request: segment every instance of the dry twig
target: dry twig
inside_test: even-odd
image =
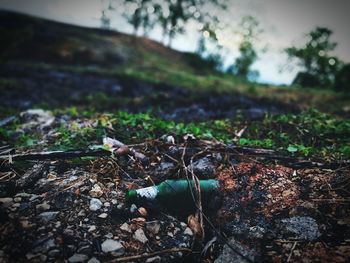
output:
[[[290,262],[291,258],[295,248],[296,248],[296,246],[298,242],[296,241],[295,241],[291,249],[291,251],[288,257],[287,262],[287,263]]]
[[[188,248],[169,248],[171,249],[167,249],[150,253],[143,254],[139,255],[129,256],[125,257],[117,258],[113,260],[109,261],[109,263],[120,262],[126,262],[134,260],[144,259],[152,257],[159,255],[172,253],[181,252],[188,252],[188,253],[192,252],[192,250]]]

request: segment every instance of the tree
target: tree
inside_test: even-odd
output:
[[[222,47],[223,46],[220,46],[215,38],[207,36],[207,37],[201,36],[198,42],[198,46],[195,54],[194,54],[198,59],[194,60],[192,64],[196,69],[204,70],[207,69],[221,71],[223,67],[223,56],[221,55]],[[214,47],[215,52],[211,51],[213,50],[208,49],[208,44]],[[207,32],[209,31],[204,31]]]
[[[174,37],[178,34],[184,33],[187,22],[192,19],[198,21],[203,21],[204,17],[208,19],[207,12],[203,11],[204,6],[212,5],[217,6],[220,8],[225,8],[224,2],[227,0],[124,0],[125,5],[135,7],[132,13],[126,16],[127,20],[134,28],[134,32],[137,32],[139,28],[143,28],[146,31],[152,29],[155,24],[158,24],[163,29],[163,43],[167,37],[168,39],[168,46],[170,46]]]
[[[106,29],[110,29],[110,18],[107,17],[105,10],[102,10],[102,13],[100,19],[101,24],[101,28]]]
[[[242,38],[239,48],[240,55],[239,56],[231,67],[229,67],[228,71],[245,80],[250,79],[254,79],[260,74],[256,71],[251,70],[251,67],[258,57],[257,53],[257,49],[254,44],[258,40],[258,36],[264,31],[259,27],[258,21],[254,17],[250,16],[244,16],[239,25],[239,31],[237,32]]]
[[[223,46],[219,42],[217,36],[217,29],[222,29],[223,26],[219,26],[219,19],[211,14],[205,14],[201,20],[201,31],[200,29],[201,36],[199,39],[197,49],[195,53],[200,59],[196,66],[198,68],[214,70],[219,71],[223,71],[224,58],[223,56],[224,50]]]
[[[301,47],[290,47],[285,49],[290,62],[292,60],[297,60],[299,66],[303,69],[298,74],[294,81],[294,83],[304,86],[314,86],[329,87],[333,85],[335,80],[335,76],[341,64],[338,58],[329,54],[337,47],[337,43],[331,41],[330,38],[333,32],[329,29],[324,27],[317,27],[307,34],[308,41]]]
[[[129,14],[125,13],[124,15],[129,23],[133,26],[134,31],[134,35],[137,35],[138,29],[142,28],[144,32],[144,35],[147,35],[150,30],[154,27],[156,21],[155,20],[156,18],[153,13],[154,13],[154,9],[152,0],[124,0],[125,5],[129,8],[131,9]]]

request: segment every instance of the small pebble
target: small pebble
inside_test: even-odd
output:
[[[157,256],[149,258],[146,260],[146,263],[156,263],[161,262],[161,257],[160,256]]]
[[[131,233],[132,231],[129,225],[130,224],[125,223],[124,224],[120,226],[120,229],[127,232]]]
[[[89,257],[87,255],[81,254],[74,254],[74,255],[69,258],[68,257],[68,262],[72,263],[76,263],[83,262],[87,261]]]
[[[87,263],[100,263],[100,261],[94,257],[90,259]]]
[[[16,197],[12,200],[15,200],[13,201],[17,203],[22,201],[22,198],[20,197]]]
[[[44,202],[44,203],[36,205],[36,209],[42,211],[49,210],[51,206],[46,202]]]
[[[88,232],[92,232],[96,230],[96,226],[94,225],[93,225],[89,227]]]
[[[81,217],[85,217],[86,215],[85,211],[84,210],[80,210],[82,211],[79,211],[78,216]]]
[[[109,233],[105,235],[105,237],[111,239],[113,236],[113,234],[111,233]]]
[[[97,217],[104,219],[108,217],[108,214],[107,213],[103,213],[101,214]]]
[[[50,221],[56,218],[59,213],[60,212],[56,212],[52,211],[53,212],[44,212],[40,214],[39,215],[40,218],[44,221]]]
[[[91,211],[95,211],[99,210],[102,206],[102,202],[99,199],[93,198],[90,201],[90,207],[89,207]]]
[[[136,230],[133,236],[135,240],[136,240],[142,243],[146,243],[148,240],[144,232],[141,228],[140,228]]]
[[[137,210],[137,206],[134,204],[132,204],[130,208],[130,212],[133,213],[135,213]]]
[[[185,236],[186,235],[192,236],[193,234],[192,230],[188,227],[187,227],[184,232]]]
[[[124,254],[125,250],[122,244],[118,241],[110,239],[108,239],[104,241],[101,246],[103,252],[107,253],[109,252],[113,252],[119,254],[117,255],[121,255]]]

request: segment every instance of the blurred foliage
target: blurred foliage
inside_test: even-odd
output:
[[[168,46],[170,46],[173,39],[177,34],[181,34],[185,32],[185,26],[190,20],[194,20],[198,23],[209,24],[217,19],[211,12],[205,11],[205,6],[214,6],[223,9],[227,6],[225,4],[227,0],[186,0],[170,1],[147,0],[124,0],[124,4],[126,8],[126,11],[124,15],[129,23],[133,26],[135,36],[140,28],[141,28],[146,36],[153,28],[157,24],[162,28],[163,34],[163,44],[168,37]]]
[[[197,50],[195,54],[198,58],[195,64],[194,63],[190,64],[192,65],[199,70],[208,69],[212,71],[222,71],[223,69],[223,63],[224,59],[222,55],[220,54],[222,47],[218,45],[217,41],[213,35],[209,37],[200,37],[198,44]],[[214,52],[210,51],[207,46],[208,44],[214,46],[216,51]],[[210,32],[208,31],[203,31],[206,32]]]
[[[239,45],[239,51],[240,55],[236,59],[234,63],[228,70],[230,72],[234,74],[238,77],[245,80],[255,80],[259,76],[258,72],[251,69],[251,67],[258,58],[257,52],[257,48],[255,47],[256,43],[259,39],[259,35],[264,31],[260,27],[258,21],[254,17],[250,16],[244,16],[242,20],[239,25],[240,30],[236,33],[241,36],[241,41]]]
[[[341,61],[336,57],[329,54],[336,48],[337,44],[330,39],[333,32],[329,29],[324,27],[317,27],[307,34],[308,41],[301,47],[295,47],[295,46],[284,49],[290,60],[296,59],[304,71],[299,73],[294,81],[294,83],[301,86],[316,87],[329,87],[333,86],[337,72],[341,66]]]

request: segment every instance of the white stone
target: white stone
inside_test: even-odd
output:
[[[108,217],[108,214],[107,213],[103,213],[101,214],[97,217],[104,219]]]
[[[68,257],[68,262],[73,263],[83,262],[87,261],[89,257],[87,255],[81,254],[74,254],[74,255],[69,258]]]
[[[91,211],[95,211],[99,210],[102,206],[102,202],[99,199],[93,198],[90,201],[90,207],[89,207]]]
[[[186,235],[192,236],[193,234],[192,230],[188,227],[187,227],[184,232],[185,236]]]
[[[95,225],[91,225],[88,230],[88,232],[92,232],[96,230],[96,226]]]
[[[130,227],[127,223],[124,223],[124,224],[120,226],[120,229],[127,232],[131,233],[132,231]]]
[[[175,144],[175,139],[172,135],[168,135],[166,138],[166,142],[171,144]]]
[[[111,252],[118,253],[116,254],[120,255],[124,254],[125,250],[122,244],[116,240],[108,239],[104,241],[101,246],[102,247],[102,251],[106,253]]]
[[[87,263],[100,263],[100,261],[94,257],[90,259]]]
[[[27,193],[23,192],[21,193],[19,193],[14,196],[17,197],[28,198],[32,197],[32,194]]]
[[[85,211],[84,210],[80,210],[82,211],[79,211],[78,216],[81,217],[85,217],[86,215]]]
[[[50,221],[56,218],[56,216],[60,213],[58,212],[44,212],[40,214],[39,213],[39,217],[44,221]]]
[[[15,197],[13,200],[16,202],[21,202],[22,200],[22,198],[20,197]]]
[[[148,240],[144,232],[141,228],[140,228],[136,230],[133,236],[134,238],[135,239],[140,242],[143,243],[149,242],[148,241]]]
[[[112,233],[108,233],[104,236],[109,239],[113,238],[113,234]]]
[[[161,260],[160,256],[157,256],[149,258],[146,260],[146,263],[152,263],[161,262]]]
[[[135,213],[137,210],[137,206],[134,204],[132,204],[130,208],[130,212],[133,213]]]
[[[44,202],[44,203],[36,205],[36,209],[40,211],[42,211],[49,210],[51,206],[46,202]]]

